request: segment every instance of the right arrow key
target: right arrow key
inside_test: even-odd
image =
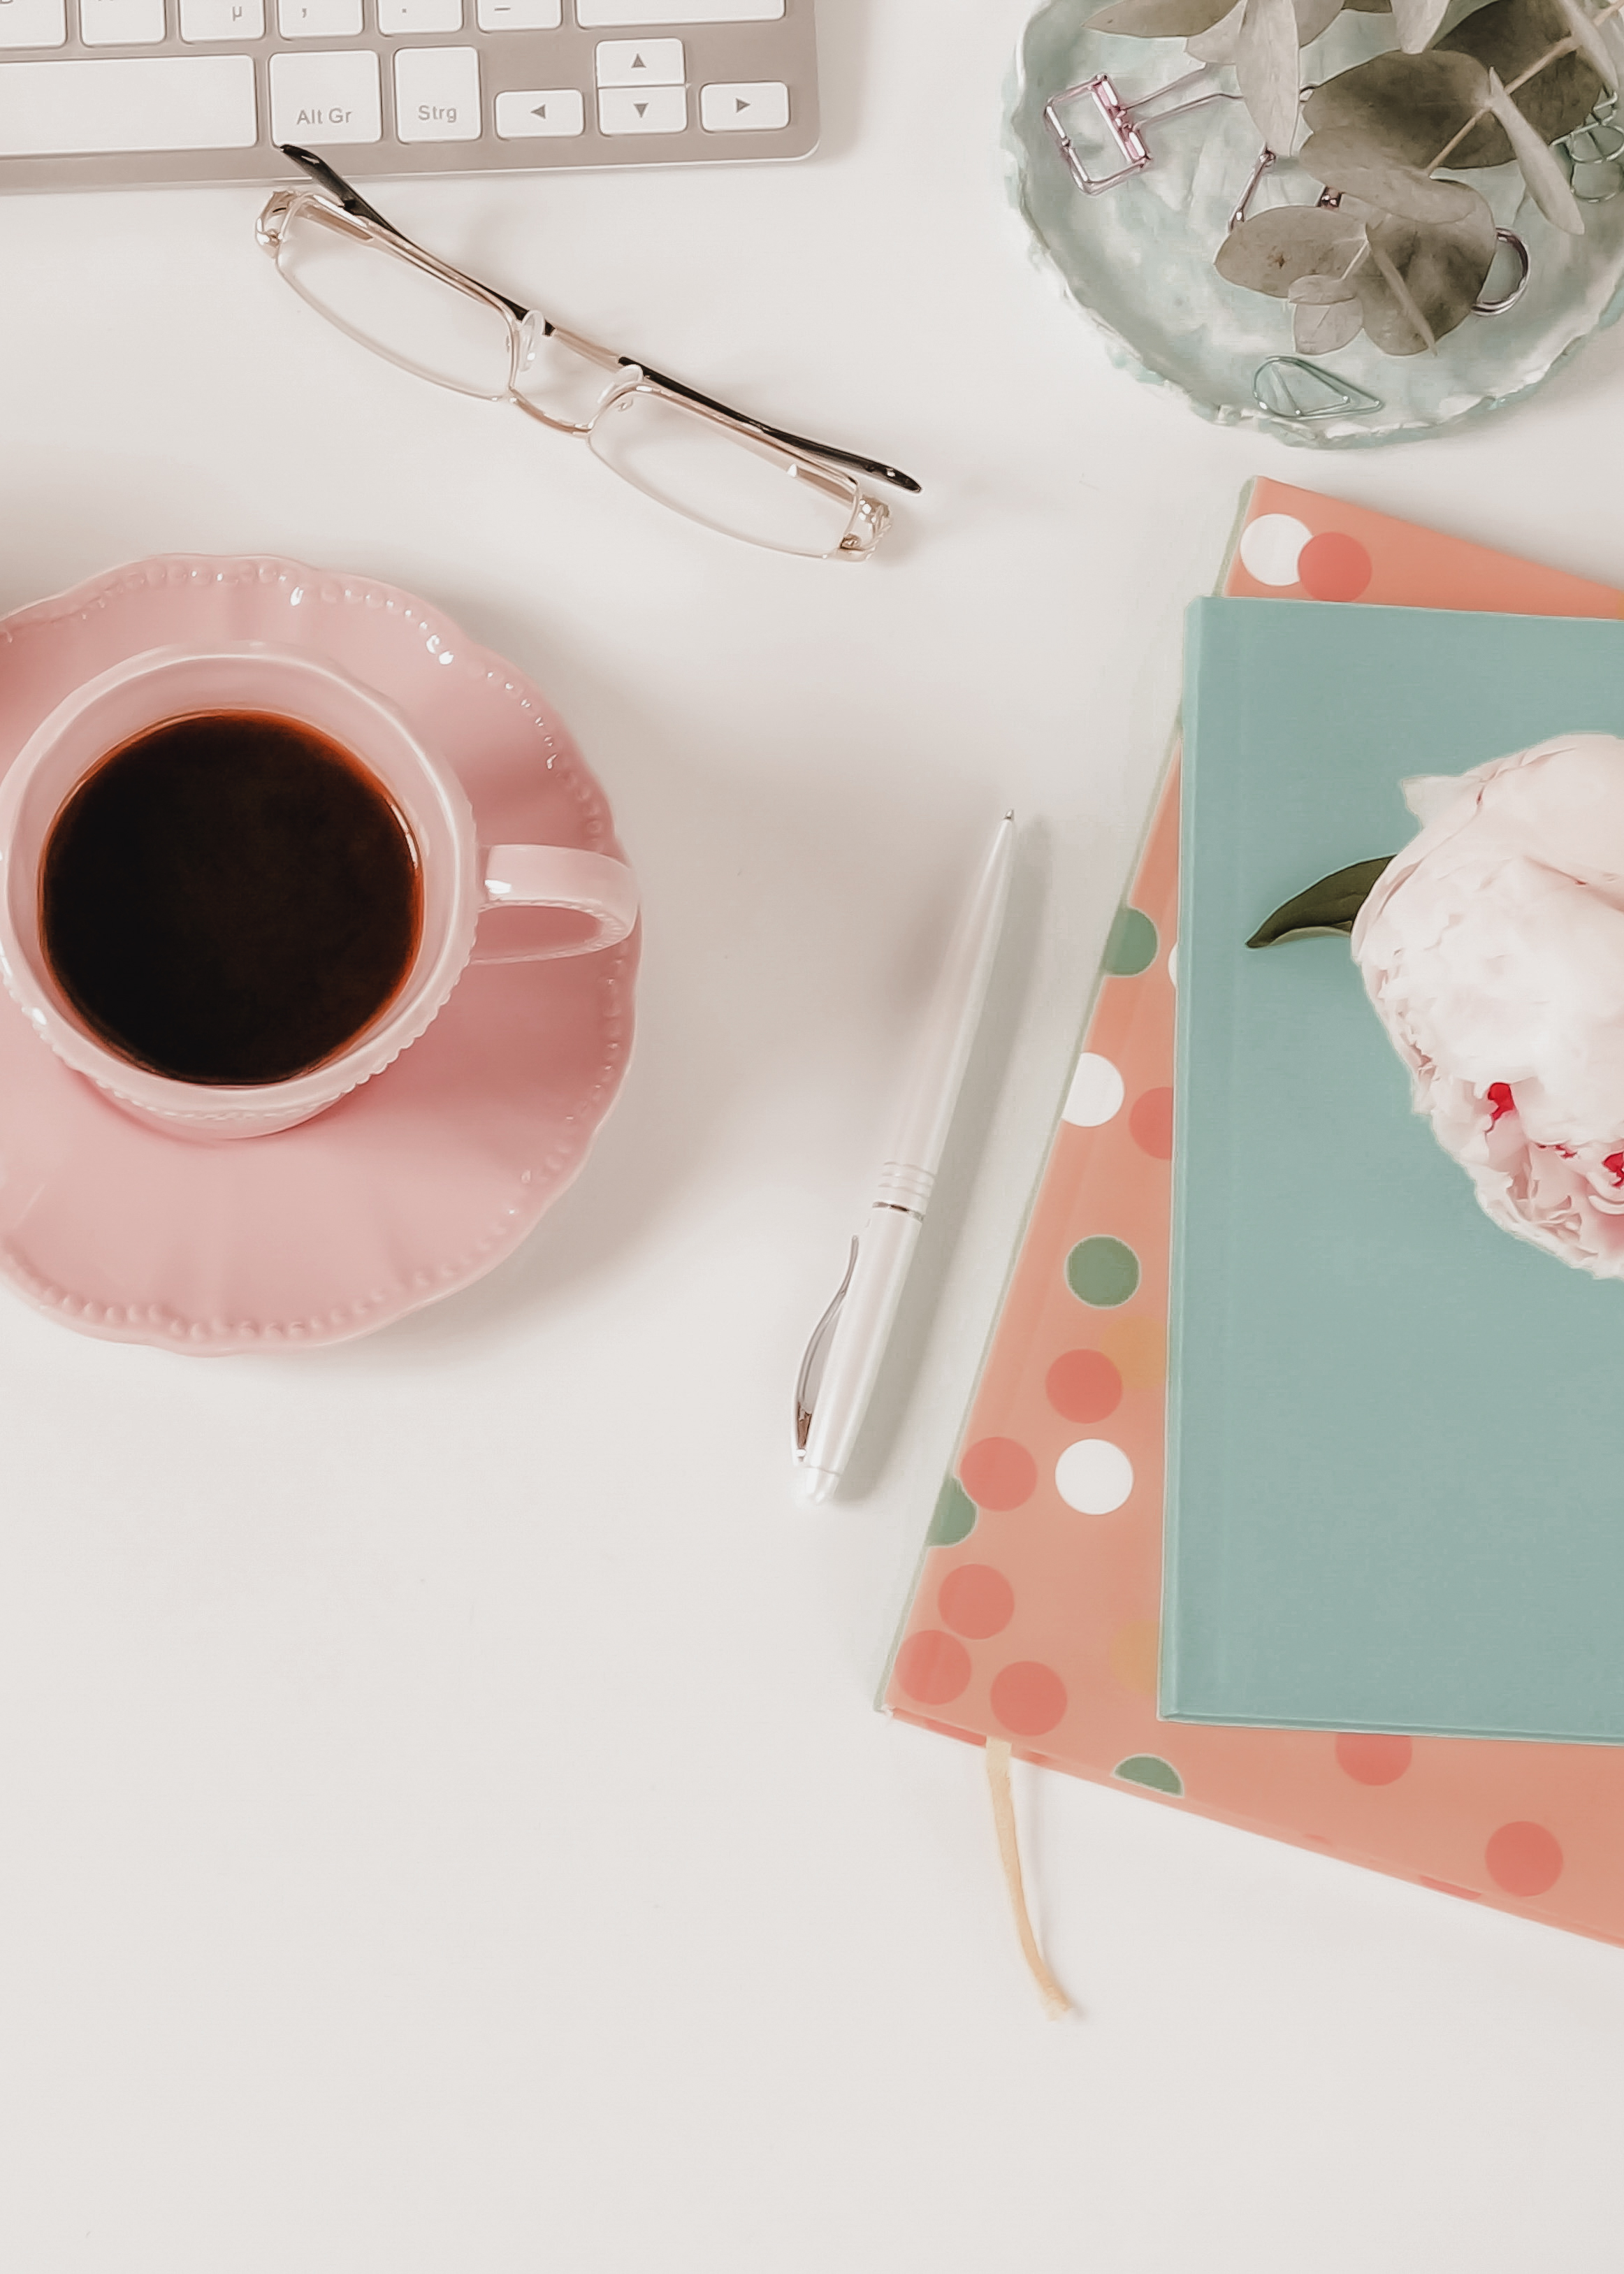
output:
[[[789,100],[787,86],[778,82],[717,83],[702,87],[700,105],[702,127],[712,132],[782,130],[789,124]]]

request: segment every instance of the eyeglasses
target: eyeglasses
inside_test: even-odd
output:
[[[920,485],[894,467],[765,425],[650,368],[573,334],[426,252],[405,237],[322,160],[295,146],[279,146],[319,186],[279,189],[259,215],[256,235],[284,279],[317,311],[361,344],[429,381],[480,399],[509,402],[554,432],[585,440],[601,462],[655,500],[712,529],[771,549],[815,558],[865,559],[890,524],[890,508],[859,486],[858,474],[915,494]]]

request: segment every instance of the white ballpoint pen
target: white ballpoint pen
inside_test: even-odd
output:
[[[920,1232],[983,1006],[1007,904],[1015,832],[1013,813],[1005,813],[950,945],[919,1041],[889,1147],[862,1228],[853,1240],[845,1278],[814,1332],[803,1359],[795,1394],[794,1460],[801,1499],[816,1504],[832,1497],[849,1459],[884,1351]]]

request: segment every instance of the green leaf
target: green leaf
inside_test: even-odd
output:
[[[1364,902],[1393,856],[1385,856],[1350,865],[1327,876],[1278,907],[1245,944],[1250,948],[1260,948],[1291,939],[1328,933],[1349,933]]]
[[[1307,99],[1304,117],[1314,132],[1341,129],[1359,132],[1397,161],[1424,170],[1487,102],[1487,73],[1475,57],[1436,49],[1417,56],[1391,53],[1375,56],[1320,84]],[[1492,117],[1476,128],[1446,162],[1455,169],[1507,162],[1512,154],[1503,132]]]
[[[1579,41],[1582,51],[1601,76],[1606,88],[1617,92],[1620,77],[1618,62],[1604,38],[1597,22],[1590,14],[1583,0],[1557,0],[1557,4],[1572,35]]]
[[[1449,0],[1390,0],[1401,49],[1410,54],[1417,53],[1425,48],[1438,30],[1447,10]]]
[[[1297,138],[1300,109],[1300,73],[1297,14],[1293,0],[1247,0],[1235,57],[1235,68],[1242,98],[1265,143],[1278,157],[1290,154]]]
[[[1568,181],[1548,143],[1544,141],[1502,86],[1497,73],[1491,68],[1489,80],[1491,107],[1507,133],[1536,206],[1553,226],[1571,236],[1583,236],[1585,224]]]
[[[1477,194],[1467,184],[1431,175],[1384,152],[1366,130],[1347,126],[1316,129],[1297,154],[1298,162],[1311,176],[1330,188],[1353,194],[1381,210],[1418,222],[1445,223],[1464,219],[1474,208]]]
[[[1088,19],[1087,30],[1121,36],[1186,38],[1209,30],[1227,12],[1233,0],[1116,0]]]
[[[1339,277],[1310,275],[1298,278],[1291,286],[1288,297],[1293,307],[1293,344],[1302,355],[1329,354],[1350,343],[1363,328],[1363,309],[1357,290]]]
[[[1297,279],[1310,275],[1339,275],[1358,254],[1364,244],[1364,224],[1343,211],[1313,206],[1284,206],[1251,215],[1223,241],[1214,260],[1217,271],[1227,282],[1284,299]]]
[[[1396,355],[1416,354],[1434,344],[1462,323],[1480,295],[1496,250],[1495,223],[1486,202],[1478,198],[1473,213],[1460,222],[1443,225],[1420,224],[1394,215],[1372,224],[1369,234],[1372,257],[1351,273],[1350,279],[1360,294],[1367,335],[1382,351]]]
[[[1550,49],[1571,36],[1571,27],[1557,0],[1490,0],[1440,38],[1431,54],[1459,53],[1473,56],[1508,86],[1539,61]],[[1542,141],[1552,142],[1584,124],[1604,88],[1602,76],[1585,56],[1572,52],[1551,62],[1515,93],[1518,108]],[[1504,163],[1513,155],[1510,141],[1498,122],[1486,121],[1447,162],[1455,169]]]
[[[1187,40],[1186,51],[1193,59],[1216,66],[1233,65],[1245,11],[1246,0],[1236,0],[1236,4],[1209,29]]]

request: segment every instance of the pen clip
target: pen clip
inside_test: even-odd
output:
[[[810,1336],[801,1363],[796,1383],[794,1420],[794,1453],[798,1459],[804,1455],[813,1416],[813,1408],[821,1383],[822,1372],[836,1320],[852,1281],[858,1254],[860,1238],[853,1236],[844,1276]]]

